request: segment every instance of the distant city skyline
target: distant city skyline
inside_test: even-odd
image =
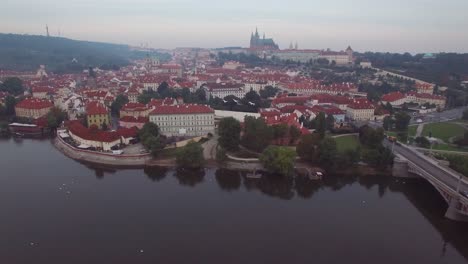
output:
[[[326,2],[314,0],[279,1],[263,0],[253,1],[241,0],[226,2],[211,0],[200,1],[178,0],[92,0],[71,1],[45,0],[40,1],[16,0],[2,3],[2,16],[0,16],[0,33],[11,33],[46,35],[46,23],[52,36],[57,36],[59,31],[61,36],[74,39],[136,45],[146,44],[153,48],[197,47],[206,48],[216,48],[228,46],[248,47],[251,34],[257,26],[261,36],[265,33],[268,38],[273,38],[281,49],[287,49],[291,42],[300,44],[298,48],[344,50],[349,44],[355,51],[379,51],[419,53],[426,52],[468,52],[468,34],[464,31],[468,26],[465,12],[468,8],[468,1],[464,0],[431,1],[431,0],[394,1],[366,0],[349,1],[345,0],[331,0]]]

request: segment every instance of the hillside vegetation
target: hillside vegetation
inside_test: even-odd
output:
[[[22,71],[29,71],[36,70],[39,65],[43,64],[47,66],[47,70],[59,73],[78,72],[91,66],[105,69],[118,68],[129,64],[132,59],[141,59],[148,55],[146,52],[132,50],[126,45],[113,44],[96,42],[80,41],[58,37],[51,37],[31,35],[5,34],[0,34],[0,69],[4,69]],[[170,54],[152,54],[152,56],[160,56],[162,60],[167,60]]]

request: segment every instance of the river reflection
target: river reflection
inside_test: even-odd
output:
[[[47,141],[24,140],[20,142],[0,139],[0,207],[2,214],[0,221],[0,263],[231,263],[404,263],[447,264],[468,263],[468,224],[453,222],[444,218],[446,204],[435,189],[423,180],[402,180],[382,175],[370,176],[327,175],[322,181],[316,181],[303,177],[282,177],[265,174],[258,178],[252,178],[246,173],[222,169],[180,170],[155,167],[140,169],[118,169],[79,163],[65,157]]]

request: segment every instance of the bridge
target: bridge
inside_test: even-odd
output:
[[[389,142],[385,139],[384,145],[392,150],[395,156],[392,175],[396,177],[422,177],[432,184],[445,200],[448,204],[448,208],[445,215],[448,219],[459,221],[468,221],[468,198],[462,193],[468,193],[468,181],[460,174],[448,168],[441,165],[435,160],[426,156],[414,149],[402,144]]]

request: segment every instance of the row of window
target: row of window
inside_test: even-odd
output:
[[[157,125],[162,127],[165,126],[189,126],[187,125],[194,126],[210,125],[214,125],[214,121],[201,121],[196,123],[192,122],[154,122],[154,120],[152,120],[152,122],[157,124]]]
[[[195,116],[191,115],[185,115],[181,116],[169,116],[171,117],[165,116],[156,116],[151,118],[152,121],[157,120],[157,121],[178,120],[207,120],[214,119],[214,117],[213,115],[205,116],[207,115],[202,116],[198,115]]]

